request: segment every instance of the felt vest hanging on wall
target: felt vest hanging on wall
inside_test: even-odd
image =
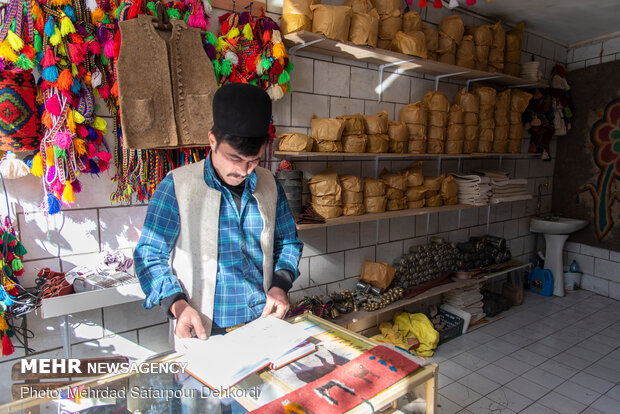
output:
[[[117,67],[120,111],[124,148],[141,149],[208,146],[208,133],[212,126],[212,98],[218,87],[212,66],[202,46],[199,29],[191,28],[181,20],[170,20],[171,31],[159,30],[154,27],[150,16],[140,15],[136,18],[119,23],[122,39]]]

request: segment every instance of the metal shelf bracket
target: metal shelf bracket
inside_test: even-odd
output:
[[[434,76],[435,82],[435,86],[434,90],[437,91],[438,89],[438,85],[440,80],[444,78],[447,78],[463,74],[469,73],[469,71],[463,71],[461,72],[451,73],[439,75]]]
[[[469,92],[470,84],[473,82],[478,82],[480,81],[494,79],[499,78],[502,76],[500,75],[496,75],[498,76],[481,77],[483,78],[470,79],[466,81],[466,92]]]
[[[510,88],[523,88],[532,87],[536,87],[537,84],[535,83],[529,83],[527,84],[523,84],[510,86]]]
[[[314,40],[290,47],[287,52],[291,61],[294,61],[294,58],[297,52],[298,51],[304,48],[320,42],[324,40],[325,39],[317,39],[315,40]]]
[[[410,60],[406,60],[379,65],[379,69],[378,94],[378,102],[381,102],[382,98],[383,88],[383,77],[384,69],[390,67],[399,65],[413,61],[415,59],[408,59]]]

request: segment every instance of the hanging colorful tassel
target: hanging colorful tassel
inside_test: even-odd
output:
[[[62,195],[62,200],[64,203],[71,204],[75,202],[75,196],[74,198],[73,188],[69,182],[67,182],[64,187],[64,189]]]
[[[32,163],[31,174],[40,178],[41,177],[43,176],[44,168],[43,161],[41,157],[40,152],[38,152],[33,158]]]
[[[427,7],[427,3],[426,0],[420,0],[418,6],[421,7]]]
[[[71,20],[68,16],[65,15],[61,20],[61,27],[60,31],[62,36],[64,37],[70,34],[70,33],[74,33],[77,31],[76,30]]]
[[[441,8],[443,7],[442,2],[441,0],[434,0],[433,5],[434,8]]]
[[[59,201],[54,194],[48,192],[47,197],[48,213],[51,215],[56,214],[60,212],[60,203]]]
[[[8,331],[6,331],[3,336],[2,341],[2,354],[3,356],[7,356],[11,355],[14,351],[14,347],[8,335]]]
[[[11,30],[9,30],[6,39],[15,52],[19,52],[23,48],[24,44],[23,40]]]

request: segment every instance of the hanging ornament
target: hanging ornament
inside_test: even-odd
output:
[[[476,0],[466,0],[467,7],[468,6],[474,6],[476,4]]]
[[[418,5],[420,6],[418,7],[424,8],[422,7],[427,7],[427,1],[425,0],[420,0]]]
[[[448,8],[453,9],[459,7],[459,3],[458,0],[450,0],[448,7]]]
[[[442,2],[441,0],[434,0],[433,5],[434,8],[441,8],[443,7]]]

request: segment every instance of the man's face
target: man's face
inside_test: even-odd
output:
[[[213,134],[209,131],[209,139],[212,151],[211,156],[213,166],[221,178],[226,184],[234,186],[241,184],[251,173],[256,168],[264,153],[265,145],[263,145],[257,155],[251,156],[244,156],[240,154],[227,143],[223,142],[218,144]]]

